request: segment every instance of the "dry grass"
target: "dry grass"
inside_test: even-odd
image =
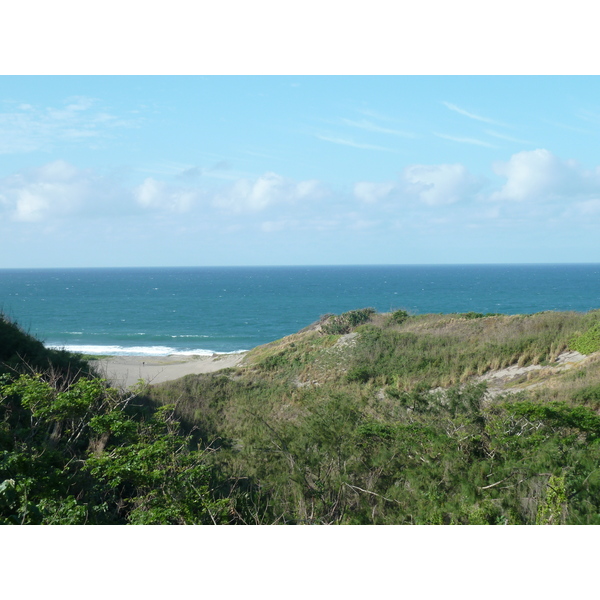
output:
[[[523,366],[552,363],[568,347],[569,341],[578,331],[585,330],[599,317],[598,313],[545,312],[532,315],[502,315],[468,319],[462,315],[427,315],[412,317],[400,325],[360,328],[361,338],[349,371],[360,380],[383,378],[387,384],[394,384],[405,389],[412,389],[415,385],[441,386],[445,387],[465,382],[488,371],[501,369],[513,365]]]

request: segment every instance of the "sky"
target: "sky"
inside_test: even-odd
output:
[[[59,0],[54,3],[20,2],[6,7],[0,54],[8,58],[0,66],[0,268],[156,266],[519,263],[600,262],[600,81],[597,74],[595,20],[583,18],[589,7],[583,0],[572,0],[566,12],[535,1],[505,0],[500,8],[466,0],[451,3],[427,0],[397,8],[386,0],[371,0],[368,10],[353,10],[334,0],[306,0],[300,5],[263,0],[197,5],[186,0],[171,0],[168,11],[132,0],[85,4]]]
[[[463,69],[450,68],[443,58],[479,57],[468,38],[447,34],[430,53],[429,60],[395,72],[391,64],[411,44],[423,58],[429,39],[370,34],[366,42],[398,45],[398,54],[387,53],[380,75],[362,68],[365,45],[344,39],[346,49],[357,46],[355,64],[327,62],[329,55],[313,53],[306,69],[291,61],[282,68],[270,40],[284,36],[280,30],[261,44],[237,45],[223,65],[204,62],[194,71],[188,59],[212,48],[211,59],[227,52],[222,37],[209,36],[195,54],[177,52],[179,44],[199,43],[179,30],[167,37],[171,53],[187,57],[178,73],[162,68],[166,47],[144,42],[156,51],[131,72],[135,53],[115,53],[108,67],[91,62],[53,31],[52,42],[12,71],[0,75],[0,268],[270,265],[521,263],[600,262],[600,79],[595,75],[513,75],[515,64],[537,64],[547,73],[539,56],[550,53],[555,67],[567,56],[563,46],[519,45],[508,68],[488,72],[475,61]],[[266,68],[249,67],[247,61],[263,57],[267,48],[271,61]],[[289,33],[297,57],[308,47],[294,43],[300,34],[295,29]],[[261,39],[260,31],[247,33],[241,41]],[[67,67],[55,68],[62,55],[68,55]]]

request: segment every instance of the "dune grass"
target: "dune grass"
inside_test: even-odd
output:
[[[338,327],[340,321],[329,315],[316,325],[248,353],[246,366],[218,374],[191,376],[150,388],[151,400],[159,404],[175,402],[181,414],[202,430],[205,442],[220,450],[210,455],[219,471],[227,475],[231,489],[244,490],[238,514],[245,523],[454,523],[458,524],[597,523],[600,512],[600,428],[596,412],[600,405],[600,359],[555,376],[531,391],[486,401],[486,385],[472,383],[473,376],[513,364],[552,364],[561,352],[571,349],[569,342],[597,325],[600,312],[587,313],[544,313],[517,316],[466,314],[421,316],[369,314],[367,323],[342,328],[345,333],[331,334],[327,321]]]
[[[534,315],[494,316],[477,318],[461,315],[429,315],[409,318],[398,326],[387,327],[365,326],[359,328],[360,342],[351,358],[348,373],[348,379],[365,382],[373,380],[382,385],[392,385],[408,391],[416,386],[445,387],[458,384],[478,375],[514,364],[521,366],[533,364],[546,364],[554,362],[560,353],[570,348],[570,340],[580,332],[595,327],[600,317],[598,312],[588,314],[543,312]]]

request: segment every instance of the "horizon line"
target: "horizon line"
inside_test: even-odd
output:
[[[94,270],[121,269],[125,270],[142,269],[200,269],[205,268],[209,269],[230,268],[234,269],[255,268],[331,268],[354,267],[448,267],[471,266],[563,266],[600,265],[600,261],[574,262],[501,262],[459,263],[355,263],[333,264],[280,264],[234,265],[140,265],[118,266],[56,266],[0,267],[0,271],[33,270]]]

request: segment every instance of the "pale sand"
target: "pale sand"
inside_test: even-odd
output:
[[[215,354],[211,356],[183,355],[155,356],[112,356],[90,362],[97,370],[102,377],[107,379],[114,387],[126,389],[137,384],[140,379],[149,384],[155,384],[180,378],[186,375],[209,373],[236,366],[242,362],[247,353],[233,354]]]

